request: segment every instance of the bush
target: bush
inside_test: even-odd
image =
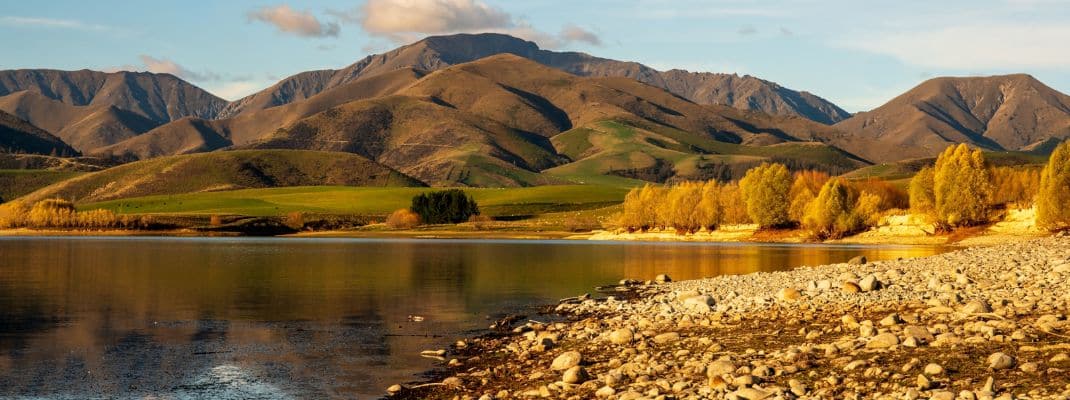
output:
[[[921,170],[911,179],[909,187],[909,207],[915,214],[924,215],[932,215],[935,211],[936,204],[934,191],[934,170],[930,167],[926,167]]]
[[[385,224],[392,229],[410,229],[420,225],[420,216],[411,210],[407,209],[398,209],[391,214],[386,220]]]
[[[305,222],[304,213],[297,211],[286,213],[286,215],[283,218],[283,222],[286,226],[296,230],[302,230],[305,226]]]
[[[460,189],[450,189],[443,191],[437,191],[421,194],[413,198],[410,210],[418,214],[422,222],[430,224],[459,223],[468,221],[471,216],[480,214],[477,203]]]
[[[784,165],[765,163],[747,172],[740,184],[749,217],[762,228],[788,227],[792,222],[789,214],[790,206],[790,191],[793,181],[791,173]]]
[[[1036,222],[1038,227],[1052,231],[1058,231],[1070,229],[1070,142],[1063,142],[1052,153],[1047,164],[1042,171],[1036,203]]]
[[[992,189],[990,173],[982,152],[978,150],[972,150],[965,144],[950,147],[941,154],[937,160],[934,175],[935,216],[937,227],[946,230],[958,227],[978,225],[987,222],[989,209],[991,205]]]

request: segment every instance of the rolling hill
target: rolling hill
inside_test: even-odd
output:
[[[510,54],[493,56],[432,72],[390,96],[352,102],[312,115],[246,146],[254,148],[294,148],[356,152],[433,185],[504,186],[524,186],[554,183],[580,177],[571,171],[560,176],[539,173],[575,161],[597,162],[606,155],[599,152],[567,154],[552,138],[566,132],[611,122],[652,133],[627,139],[633,146],[616,146],[600,150],[628,153],[611,157],[631,161],[617,166],[623,169],[642,169],[660,162],[673,164],[699,154],[752,154],[759,159],[768,159],[773,149],[755,150],[762,145],[800,141],[799,137],[833,134],[831,128],[800,118],[780,118],[737,110],[726,106],[702,106],[651,86],[626,78],[583,78]],[[866,164],[846,153],[836,152],[833,160],[814,156],[815,165],[853,168]],[[777,149],[804,159],[828,146],[814,143],[788,143]],[[611,172],[605,168],[583,169],[597,176]],[[729,157],[722,161],[738,161]]]
[[[848,118],[850,114],[818,96],[785,88],[775,83],[748,76],[741,77],[734,74],[696,73],[680,70],[662,72],[638,63],[607,59],[576,52],[555,52],[541,49],[534,43],[506,35],[489,33],[435,36],[380,54],[372,55],[342,69],[303,72],[284,79],[273,86],[229,104],[219,115],[225,118],[286,104],[304,99],[361,78],[405,68],[427,71],[433,71],[499,54],[512,54],[577,75],[592,77],[626,77],[664,89],[700,104],[718,104],[775,115],[799,116],[823,123],[830,124]]]
[[[11,114],[0,111],[0,153],[22,153],[63,156],[76,156],[78,152],[60,139],[37,127]]]
[[[223,100],[173,75],[138,72],[120,72],[108,73],[88,70],[66,71],[40,69],[0,70],[0,109],[22,118],[62,139],[81,152],[90,153],[97,149],[138,135],[165,123],[185,117],[214,118],[227,103]]]
[[[164,157],[130,163],[93,173],[86,174],[40,189],[22,198],[29,202],[56,197],[81,202],[90,202],[132,197],[206,192],[254,188],[301,186],[422,186],[424,184],[355,154],[306,151],[274,150],[268,151],[250,150],[221,152]]]
[[[1070,137],[1070,97],[1047,86],[1029,75],[1018,74],[997,76],[960,78],[948,77],[929,80],[872,111],[858,114],[834,126],[847,135],[829,142],[872,161],[881,162],[934,156],[951,144],[965,143],[991,151],[1042,151],[1053,143]]]

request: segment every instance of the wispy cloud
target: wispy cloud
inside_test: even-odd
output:
[[[1032,68],[1070,68],[1070,52],[1066,51],[1070,38],[1070,25],[1062,23],[1032,24],[991,24],[949,26],[926,30],[907,29],[856,35],[837,41],[839,45],[872,53],[888,55],[910,65],[930,68],[964,70],[986,69],[997,70]]]
[[[302,37],[338,37],[341,28],[337,22],[322,22],[308,11],[298,11],[285,4],[275,6],[266,6],[248,13],[247,18],[251,21],[257,21],[267,23],[276,27],[279,32],[296,35]]]
[[[104,68],[105,72],[129,71],[136,72],[150,72],[155,73],[170,74],[189,81],[202,82],[209,82],[232,81],[247,79],[247,77],[226,77],[221,74],[209,71],[197,72],[183,66],[172,60],[165,58],[159,58],[143,54],[139,55],[140,65],[126,64],[119,66]]]
[[[86,23],[78,20],[48,18],[36,17],[13,16],[0,16],[0,25],[22,27],[30,27],[94,31],[112,31],[118,29],[107,25]]]
[[[569,42],[576,42],[585,43],[596,46],[602,46],[603,42],[598,35],[577,25],[569,24],[564,27],[558,36],[563,40]]]
[[[139,56],[147,71],[155,73],[167,73],[185,79],[193,81],[217,81],[223,79],[219,74],[210,72],[197,72],[190,70],[175,62],[169,59],[163,58],[157,58],[144,54]]]

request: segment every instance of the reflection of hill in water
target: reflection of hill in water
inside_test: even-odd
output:
[[[486,315],[575,295],[624,278],[649,278],[661,272],[682,279],[845,260],[862,252],[876,259],[929,254],[936,249],[875,250],[846,247],[786,246],[714,246],[667,244],[403,241],[173,239],[1,239],[0,248],[5,260],[0,272],[0,396],[168,395],[175,398],[192,397],[237,398],[281,393],[296,397],[377,395],[387,385],[408,380],[433,364],[417,355],[420,350],[445,346],[469,330],[487,326]],[[426,316],[425,323],[409,322],[407,315]]]

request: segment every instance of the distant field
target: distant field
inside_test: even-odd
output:
[[[316,186],[256,189],[140,197],[78,205],[82,209],[102,208],[125,214],[235,214],[255,216],[279,215],[295,211],[315,213],[384,216],[397,209],[408,207],[413,196],[434,189],[424,188]],[[493,216],[522,216],[564,211],[585,210],[605,207],[621,202],[628,189],[619,187],[592,185],[559,185],[522,188],[485,188],[463,189],[475,198],[484,213]]]
[[[82,172],[23,169],[0,169],[0,198],[3,201],[9,201],[43,187],[83,174]]]

